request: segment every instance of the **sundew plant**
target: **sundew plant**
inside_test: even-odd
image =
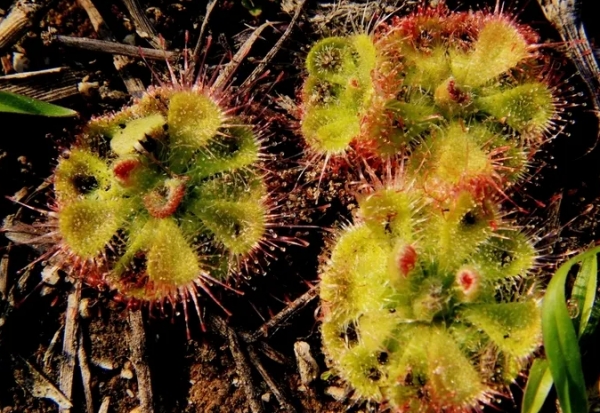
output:
[[[533,278],[538,258],[533,238],[510,218],[514,202],[509,199],[509,188],[526,180],[530,163],[540,146],[554,135],[563,108],[550,81],[549,59],[541,52],[535,31],[502,12],[451,12],[443,6],[423,7],[404,17],[395,17],[378,25],[371,33],[323,38],[315,43],[306,57],[307,76],[302,91],[301,129],[308,154],[351,168],[366,168],[368,175],[357,194],[358,206],[352,223],[344,226],[329,245],[321,271],[321,292],[323,348],[333,373],[339,376],[362,398],[383,403],[398,412],[474,412],[507,391],[541,343],[541,296]]]

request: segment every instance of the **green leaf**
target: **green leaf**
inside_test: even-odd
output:
[[[593,317],[594,304],[596,300],[597,277],[598,267],[597,256],[592,256],[585,259],[582,263],[574,284],[572,294],[572,298],[577,305],[578,311],[578,317],[574,322],[576,326],[578,322],[578,335],[580,338],[585,334],[591,332],[596,326],[598,321],[596,312],[595,317]]]
[[[77,115],[77,112],[70,109],[48,103],[10,92],[0,91],[0,112],[43,116],[54,117],[67,117]]]
[[[553,384],[552,376],[548,365],[548,361],[543,359],[535,359],[531,367],[529,378],[525,390],[522,404],[521,413],[538,413],[541,409]]]
[[[564,413],[575,413],[588,411],[586,389],[581,363],[581,358],[576,331],[566,306],[565,285],[569,271],[576,264],[584,261],[590,257],[594,257],[600,251],[600,247],[596,247],[574,257],[569,260],[558,269],[548,286],[542,307],[542,330],[545,348],[549,365],[555,384],[560,404]]]

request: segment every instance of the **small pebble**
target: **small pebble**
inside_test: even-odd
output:
[[[294,355],[295,353],[299,374],[300,372],[301,381],[304,386],[308,385],[318,377],[319,369],[317,362],[311,354],[310,344],[302,341],[298,341],[294,343]]]
[[[47,266],[42,270],[41,277],[43,282],[49,285],[53,286],[57,284],[60,279],[59,271],[58,267],[52,266]]]
[[[21,73],[26,72],[29,68],[30,61],[29,60],[23,53],[18,52],[14,52],[13,55],[12,64],[13,68],[17,73]]]
[[[126,364],[123,368],[120,373],[120,377],[127,380],[131,380],[134,376],[134,374],[130,367]]]
[[[79,309],[79,313],[82,318],[86,319],[91,317],[91,313],[89,308],[90,306],[90,299],[88,298],[84,298],[80,300]]]
[[[134,46],[136,45],[136,35],[133,33],[131,33],[123,38],[122,42],[126,44],[128,44]]]
[[[331,397],[337,401],[344,401],[346,398],[346,392],[343,388],[335,386],[330,386],[325,389],[325,394],[326,394]]]
[[[270,392],[267,392],[261,395],[261,400],[266,403],[269,403],[271,399],[271,395],[272,396]]]
[[[115,366],[113,362],[109,359],[97,359],[99,360],[92,359],[92,363],[104,370],[109,370],[107,371],[114,370]]]

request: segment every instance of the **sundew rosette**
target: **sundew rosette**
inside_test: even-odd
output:
[[[525,177],[530,160],[542,144],[552,136],[562,108],[551,80],[548,57],[541,52],[538,36],[528,27],[501,13],[477,12],[451,12],[444,6],[433,8],[422,8],[405,17],[395,17],[377,25],[373,33],[324,38],[313,45],[306,58],[307,76],[301,94],[301,130],[308,153],[330,160],[341,160],[358,156],[368,160],[378,159],[389,160],[410,154],[409,170],[426,191],[440,199],[448,198],[465,189],[477,194],[493,189],[502,191]]]
[[[541,343],[540,301],[531,276],[536,263],[536,251],[528,236],[503,218],[495,203],[478,201],[466,190],[444,205],[431,201],[417,190],[387,183],[359,197],[358,208],[354,222],[341,229],[326,253],[326,262],[321,270],[320,296],[321,300],[323,349],[332,372],[343,380],[360,398],[381,403],[401,412],[474,412],[506,391]]]
[[[257,260],[262,246],[266,245],[267,232],[272,217],[267,184],[262,165],[264,159],[259,134],[239,108],[228,109],[226,100],[210,89],[196,85],[192,87],[170,86],[152,88],[139,100],[119,112],[90,121],[75,145],[60,158],[53,177],[56,204],[54,214],[63,255],[70,257],[67,264],[79,268],[82,275],[106,282],[122,299],[155,304],[192,300],[197,309],[197,289],[203,290],[210,295],[209,284],[226,284],[230,276],[244,270],[248,263]]]

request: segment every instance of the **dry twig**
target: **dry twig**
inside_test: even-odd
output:
[[[233,57],[231,61],[226,64],[214,83],[213,87],[218,90],[226,85],[231,79],[234,73],[248,54],[251,48],[261,34],[264,29],[272,25],[272,23],[266,22],[256,28],[246,41],[242,45]]]
[[[21,37],[27,28],[31,26],[39,12],[43,10],[50,2],[44,2],[47,4],[42,4],[24,0],[18,0],[15,4],[8,15],[6,17],[0,24],[0,52]]]
[[[311,289],[295,300],[265,323],[253,333],[244,335],[243,338],[248,343],[252,343],[256,341],[260,338],[268,335],[270,331],[278,327],[283,322],[316,298],[318,294],[318,287],[314,285]]]
[[[255,349],[250,345],[247,348],[249,358],[251,362],[255,368],[260,374],[267,385],[275,397],[278,401],[281,408],[287,413],[295,413],[296,410],[287,399],[287,398],[281,389],[277,385],[273,379],[270,376],[260,361],[259,357]]]
[[[76,280],[69,294],[67,302],[67,308],[65,314],[65,327],[63,339],[63,358],[61,362],[59,379],[60,385],[60,389],[69,400],[72,400],[73,388],[73,379],[77,356],[78,340],[78,330],[79,320],[78,313],[81,294],[81,280]],[[60,413],[66,413],[70,412],[70,408],[64,407],[60,407]]]
[[[192,59],[194,70],[194,74],[197,75],[200,70],[199,63],[200,65],[200,58],[201,54],[204,35],[209,18],[214,8],[217,3],[217,0],[211,0],[207,3],[206,10],[206,14],[203,19],[200,29],[199,35],[193,52]]]
[[[75,72],[66,68],[55,68],[45,70],[7,75],[0,77],[0,89],[6,91],[21,94],[33,98],[51,102],[74,96],[79,94],[78,85],[80,78]],[[58,78],[54,77],[59,74]]]
[[[289,37],[300,15],[306,0],[300,0],[296,7],[296,10],[288,26],[282,35],[275,44],[248,77],[244,81],[241,86],[251,85],[262,73],[271,60],[281,48],[283,44]]]
[[[0,259],[0,299],[4,300],[7,299],[8,285],[8,267],[9,259],[10,245]]]
[[[567,50],[576,67],[589,90],[594,108],[594,113],[600,122],[600,75],[600,68],[594,56],[593,50],[588,38],[577,7],[578,3],[576,0],[538,0],[539,3],[547,19],[555,26],[562,38],[568,45]]]
[[[115,42],[115,39],[99,12],[90,0],[77,0],[80,5],[86,12],[95,30],[102,39]],[[120,74],[129,94],[135,97],[140,96],[145,89],[142,83],[139,79],[133,77],[127,72],[126,68],[128,61],[125,57],[117,55],[113,57],[114,66]]]
[[[61,325],[54,334],[44,354],[42,363],[42,367],[44,371],[49,371],[51,367],[52,358],[53,358],[55,348],[58,342],[63,331],[64,325]]]
[[[84,392],[85,401],[86,407],[86,413],[94,413],[94,408],[91,387],[91,374],[90,370],[87,356],[84,343],[83,334],[80,328],[79,335],[79,345],[77,353],[77,357],[81,375]]]
[[[51,36],[50,41],[55,41],[63,45],[89,51],[134,57],[143,57],[147,59],[158,60],[172,59],[177,57],[176,53],[169,51],[158,50],[129,45],[111,41],[100,40],[77,37],[65,36],[61,35]]]
[[[228,326],[226,322],[220,317],[216,316],[212,316],[209,320],[212,325],[221,335],[227,339],[229,348],[235,363],[237,373],[252,413],[260,413],[264,412],[260,400],[260,398],[255,389],[251,376],[251,369],[246,357],[241,348],[236,332]]]
[[[136,33],[142,38],[146,40],[156,49],[162,49],[163,47],[158,33],[143,11],[142,10],[138,0],[122,0],[132,18],[136,29]]]
[[[32,71],[20,73],[15,73],[7,75],[0,76],[0,80],[4,81],[9,80],[17,80],[28,79],[39,76],[43,76],[49,74],[55,74],[60,73],[68,69],[67,67],[55,67],[57,68],[43,69],[45,70]]]
[[[128,318],[130,330],[129,340],[130,354],[130,359],[135,369],[138,386],[138,396],[140,403],[140,408],[143,413],[151,413],[154,411],[153,398],[150,369],[146,359],[146,339],[142,311],[139,309],[129,311],[129,318]]]

